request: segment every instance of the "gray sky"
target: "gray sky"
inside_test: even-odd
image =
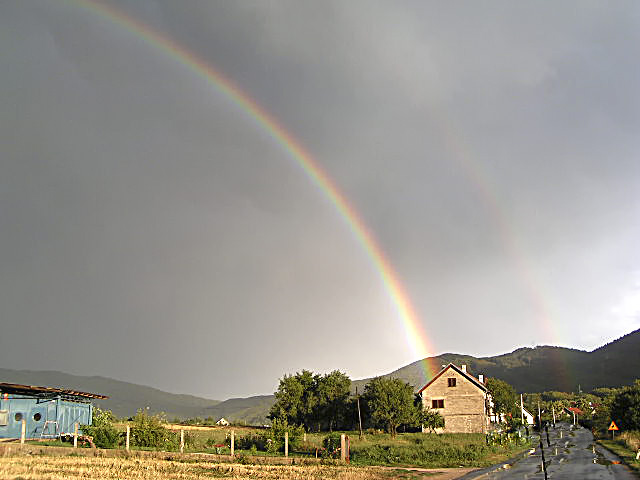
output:
[[[137,1],[110,2],[128,15],[162,33],[218,69],[260,103],[308,149],[358,211],[395,268],[414,303],[435,354],[446,352],[491,355],[543,343],[591,349],[640,327],[640,61],[640,4],[636,2],[315,2]],[[385,373],[417,359],[375,267],[327,198],[272,138],[226,97],[171,56],[111,20],[66,0],[0,2],[0,361],[5,368],[54,369],[82,375],[100,375],[218,399],[272,392],[282,374],[306,368],[322,372],[338,368],[355,378]]]

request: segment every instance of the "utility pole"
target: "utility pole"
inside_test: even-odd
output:
[[[538,424],[540,431],[542,427],[541,413],[540,402],[538,401]]]
[[[363,437],[362,427],[361,416],[360,404],[359,400],[359,396],[357,386],[356,388],[357,406],[358,410],[359,430],[359,438],[362,439]]]
[[[523,397],[522,392],[520,396],[521,398],[521,422],[524,427],[524,414],[523,401]]]

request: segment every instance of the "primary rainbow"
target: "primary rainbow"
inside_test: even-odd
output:
[[[160,50],[208,81],[217,91],[225,96],[243,111],[262,129],[281,145],[304,171],[308,177],[332,203],[375,266],[391,299],[404,328],[407,342],[413,350],[415,355],[422,359],[425,380],[432,378],[439,369],[425,358],[432,356],[433,351],[423,326],[397,274],[373,236],[354,208],[331,179],[312,156],[282,125],[253,98],[212,65],[155,29],[138,21],[115,8],[95,0],[68,0],[88,11],[99,15],[135,34],[149,45]]]

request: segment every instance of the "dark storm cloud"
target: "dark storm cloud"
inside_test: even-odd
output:
[[[120,2],[113,4],[181,44],[225,73],[283,123],[312,153],[358,209],[403,279],[437,351],[492,354],[530,343],[558,343],[589,348],[640,326],[637,243],[640,239],[638,186],[639,67],[633,53],[639,39],[639,8],[634,2],[601,3],[503,3],[479,4],[320,2]],[[204,80],[135,35],[95,14],[61,4],[6,2],[0,8],[1,82],[0,301],[4,328],[0,356],[6,367],[53,368],[86,374],[100,374],[214,397],[269,392],[281,374],[300,369],[347,369],[354,377],[379,374],[415,359],[377,273],[332,206],[269,136]]]

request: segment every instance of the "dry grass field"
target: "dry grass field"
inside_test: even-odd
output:
[[[109,458],[70,456],[57,457],[42,455],[35,456],[19,455],[0,457],[0,478],[15,480],[100,480],[104,479],[121,480],[193,480],[217,478],[236,479],[278,479],[317,480],[328,479],[343,480],[384,480],[395,479],[418,480],[422,479],[439,480],[449,480],[464,474],[469,469],[459,469],[431,471],[417,471],[379,467],[359,467],[320,465],[306,466],[291,466],[224,464],[207,462],[184,462],[167,460],[140,458]]]

